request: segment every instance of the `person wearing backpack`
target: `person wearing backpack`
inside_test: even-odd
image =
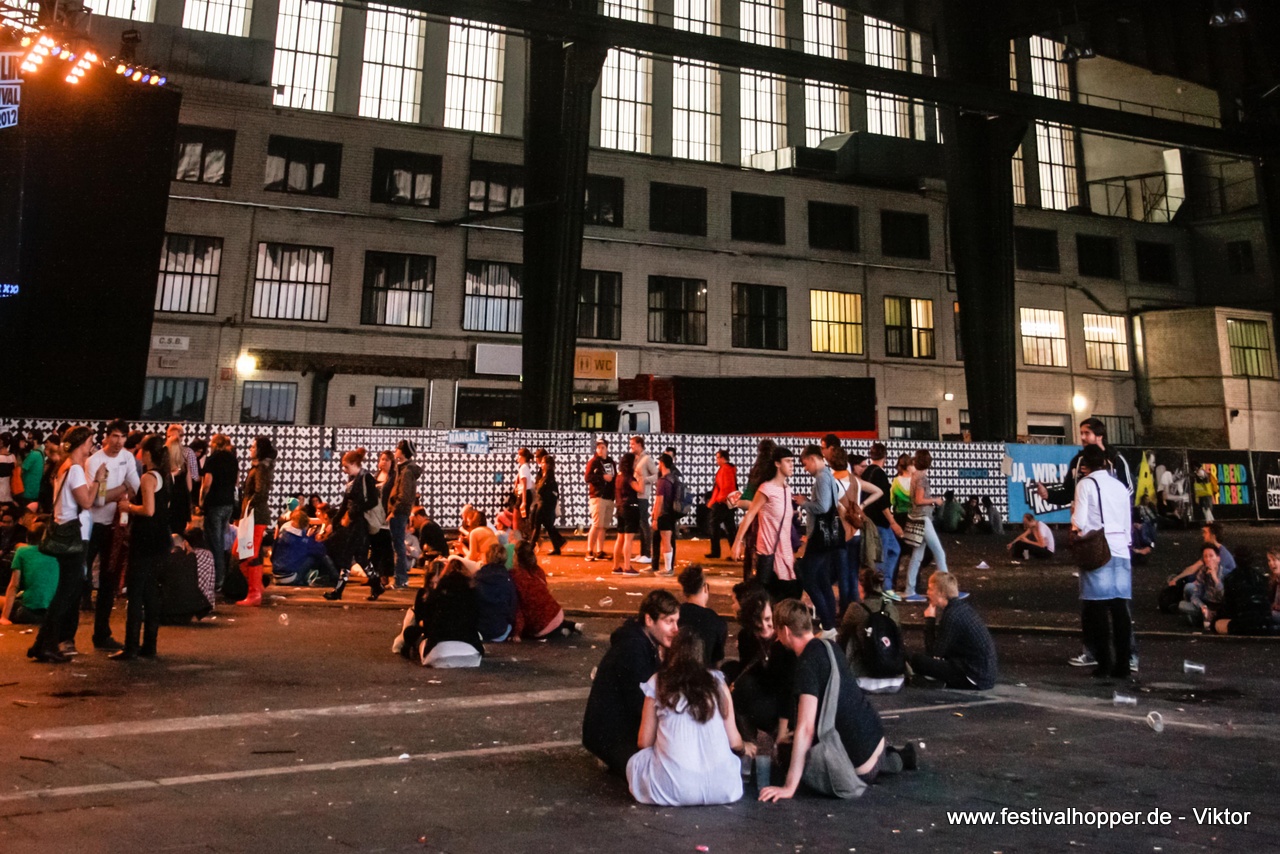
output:
[[[655,498],[650,523],[653,530],[659,533],[661,541],[660,550],[663,568],[656,574],[667,576],[674,576],[674,534],[678,521],[688,510],[684,487],[675,469],[673,457],[668,453],[663,453],[659,459],[659,477],[655,490]]]
[[[837,644],[845,653],[851,669],[863,691],[873,693],[894,693],[902,687],[905,674],[905,655],[903,647],[898,610],[894,601],[885,596],[883,574],[875,567],[866,567],[859,574],[860,601],[852,603],[845,613],[837,635]]]

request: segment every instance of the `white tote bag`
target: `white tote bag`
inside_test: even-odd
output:
[[[246,560],[254,556],[254,514],[249,511],[239,522],[237,526],[237,555],[239,559]]]

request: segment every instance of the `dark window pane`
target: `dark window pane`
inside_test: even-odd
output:
[[[366,259],[361,323],[368,325],[390,325],[426,328],[431,327],[434,290],[435,260],[433,256],[375,252],[366,252]]]
[[[472,162],[469,189],[469,210],[476,212],[499,213],[514,208],[524,207],[524,171],[521,165],[478,160]]]
[[[176,134],[174,167],[172,178],[177,181],[218,185],[230,184],[231,167],[235,135],[234,131],[180,124]]]
[[[621,339],[621,274],[616,272],[582,270],[579,279],[578,323],[577,332],[578,338],[617,340]]]
[[[460,387],[457,390],[457,402],[455,416],[455,426],[462,428],[508,427],[520,423],[521,393],[517,390],[488,389]]]
[[[280,382],[246,381],[243,388],[241,416],[241,423],[256,424],[292,424],[295,418],[297,383]]]
[[[650,230],[659,232],[683,234],[697,236],[706,236],[707,229],[706,218],[707,201],[705,188],[652,182],[650,186]]]
[[[658,343],[706,345],[706,306],[707,284],[704,280],[657,276],[650,276],[649,282],[648,341]]]
[[[738,348],[787,350],[787,328],[786,287],[733,283],[733,323],[732,346]]]
[[[589,175],[587,178],[584,205],[584,224],[589,225],[619,227],[623,225],[624,180],[618,177]]]
[[[1174,284],[1176,280],[1175,257],[1174,247],[1170,244],[1158,242],[1135,241],[1138,278],[1140,282],[1156,284]]]
[[[888,257],[928,260],[931,256],[928,214],[924,214],[882,210],[881,215],[881,232],[882,254]]]
[[[140,416],[144,421],[204,421],[207,380],[200,378],[157,378],[149,377],[145,379],[143,407]]]
[[[438,191],[441,172],[441,158],[435,155],[380,149],[375,149],[370,201],[425,207],[439,207]]]
[[[1059,272],[1059,258],[1057,232],[1050,229],[1015,227],[1014,235],[1016,262],[1018,269],[1043,272]]]
[[[889,439],[905,439],[923,441],[936,441],[938,437],[938,417],[936,408],[909,408],[889,407]]]
[[[425,390],[419,387],[375,387],[373,415],[373,426],[396,427],[423,427]]]
[[[1115,238],[1095,235],[1076,234],[1078,270],[1080,275],[1099,278],[1120,279],[1119,244]]]
[[[340,144],[280,136],[271,136],[269,140],[265,184],[266,190],[337,198],[342,148]]]
[[[1228,272],[1232,275],[1252,274],[1255,270],[1251,241],[1246,240],[1228,242],[1226,245],[1228,265]]]
[[[777,244],[785,244],[785,206],[783,197],[770,196],[733,192],[731,196],[731,238],[735,240]]]
[[[859,209],[854,206],[811,201],[808,205],[809,217],[809,246],[813,248],[853,252],[860,252],[859,219]]]

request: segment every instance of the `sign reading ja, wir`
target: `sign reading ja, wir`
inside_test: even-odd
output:
[[[0,56],[0,130],[17,126],[22,82],[20,70],[23,54],[19,52],[2,52]]]

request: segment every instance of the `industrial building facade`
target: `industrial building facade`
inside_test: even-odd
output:
[[[290,0],[245,5],[207,0],[165,0],[132,6],[113,1],[93,26],[105,42],[130,26],[141,31],[140,57],[166,70],[184,92],[164,251],[160,259],[145,418],[344,426],[467,427],[512,425],[518,414],[521,256],[522,199],[526,41],[519,35],[456,19],[440,20],[370,3],[367,9]],[[961,436],[966,426],[966,395],[935,109],[912,99],[614,49],[607,59],[595,97],[578,320],[579,349],[612,361],[614,375],[866,376],[877,380],[879,434],[928,440]],[[1020,433],[1039,441],[1062,441],[1082,416],[1104,417],[1115,441],[1126,444],[1162,425],[1143,412],[1141,316],[1213,301],[1242,307],[1220,327],[1231,341],[1188,343],[1189,359],[1202,347],[1230,348],[1223,365],[1270,388],[1276,384],[1270,314],[1259,312],[1270,268],[1249,165],[1035,121],[1014,163]],[[603,13],[924,74],[935,73],[927,37],[814,0],[630,0],[603,3]],[[1034,36],[1010,46],[1010,86],[1043,95],[1153,111],[1189,122],[1214,123],[1217,93],[1104,59],[1066,63],[1058,42]],[[576,386],[584,401],[616,397],[617,380],[585,371]]]

